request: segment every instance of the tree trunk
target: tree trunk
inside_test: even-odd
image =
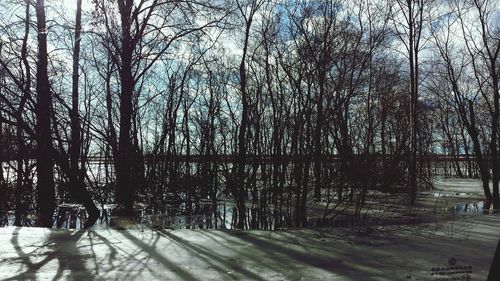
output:
[[[411,145],[409,167],[409,205],[415,205],[416,201],[417,183],[417,113],[417,100],[418,102],[417,85],[418,81],[416,79],[416,54],[414,54],[414,31],[413,22],[409,25],[410,31],[409,41],[410,73],[410,118],[411,122],[410,126],[411,130]],[[410,11],[408,16],[413,17],[411,10],[411,3],[409,6]]]
[[[18,110],[16,114],[16,135],[18,144],[17,167],[16,182],[15,199],[16,203],[15,210],[15,217],[14,226],[21,226],[22,222],[22,216],[25,211],[26,207],[22,199],[22,195],[24,191],[24,182],[23,163],[25,155],[25,146],[23,136],[22,121],[23,123],[22,117],[27,99],[30,94],[31,88],[31,75],[29,63],[27,57],[27,44],[30,27],[30,5],[29,1],[26,1],[25,18],[25,33],[21,50],[21,58],[25,73],[24,80],[23,96],[22,96]]]
[[[493,195],[493,207],[496,213],[500,207],[499,188],[499,179],[498,146],[498,130],[500,114],[500,96],[498,82],[499,84],[498,77],[499,73],[496,72],[497,64],[498,51],[496,57],[491,59],[491,67],[492,77],[494,106],[494,110],[492,118],[491,145],[491,157],[492,173]],[[500,49],[500,39],[498,48]]]
[[[492,195],[489,187],[490,175],[488,160],[484,158],[481,149],[480,142],[478,136],[479,134],[476,128],[475,121],[475,115],[473,107],[472,101],[469,101],[469,108],[470,122],[467,127],[473,143],[473,149],[479,169],[480,174],[482,182],[483,190],[485,195],[485,199],[484,210],[486,214],[490,208],[492,200]]]
[[[322,152],[322,146],[321,139],[322,135],[323,117],[323,102],[326,74],[325,66],[322,65],[319,75],[319,96],[316,105],[317,112],[316,125],[314,129],[314,178],[315,182],[314,191],[314,198],[317,202],[321,200],[321,187],[322,183],[321,181],[322,159],[321,160]]]
[[[54,166],[52,141],[50,120],[51,102],[51,96],[47,68],[48,61],[47,46],[47,35],[44,0],[36,0],[36,10],[38,37],[38,54],[36,84],[37,97],[36,106],[36,138],[37,142],[36,153],[36,164],[38,195],[39,225],[45,227],[52,227],[55,207],[55,199],[54,176],[53,166]]]
[[[248,103],[247,86],[246,57],[248,48],[250,31],[252,21],[251,17],[246,23],[245,35],[243,49],[243,53],[239,68],[240,88],[242,103],[242,111],[240,127],[238,134],[237,180],[233,182],[237,185],[234,187],[238,211],[238,220],[235,228],[243,229],[245,225],[246,212],[245,207],[245,171],[247,147],[246,146],[246,132],[248,124],[248,115],[249,107]]]
[[[81,8],[82,0],[77,0],[77,5],[75,25],[75,41],[73,53],[72,93],[72,107],[70,115],[71,123],[70,165],[69,190],[73,198],[84,205],[89,217],[85,224],[86,228],[94,225],[99,216],[99,211],[94,203],[90,194],[85,187],[85,163],[82,163],[81,169],[79,166],[79,161],[81,150],[80,128],[79,113],[79,61],[80,53],[81,31]]]
[[[133,206],[135,194],[135,189],[132,183],[133,168],[134,164],[132,163],[133,153],[131,134],[131,125],[133,109],[132,100],[134,85],[134,81],[132,71],[132,64],[133,46],[131,38],[131,26],[130,17],[133,5],[133,1],[125,0],[118,1],[121,22],[122,34],[121,43],[122,43],[120,55],[121,64],[120,73],[121,90],[120,95],[120,119],[119,126],[120,128],[118,146],[116,158],[116,177],[117,181],[116,200],[118,206],[118,214],[125,216],[133,216]]]

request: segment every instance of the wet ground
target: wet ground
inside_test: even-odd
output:
[[[308,227],[341,227],[374,228],[386,225],[399,225],[429,223],[467,219],[484,213],[482,189],[480,181],[476,179],[448,178],[437,178],[433,181],[434,189],[419,192],[416,206],[408,206],[404,202],[406,194],[383,194],[379,192],[373,192],[368,197],[369,199],[359,214],[354,211],[354,204],[333,212],[329,216],[324,217],[324,202],[315,203],[316,205],[310,207],[307,220]],[[234,204],[229,201],[219,201],[218,212],[217,222],[211,213],[202,210],[209,210],[213,207],[210,202],[204,202],[197,213],[189,215],[179,212],[177,207],[170,205],[166,205],[161,208],[154,208],[139,204],[136,211],[137,215],[135,221],[142,227],[149,227],[159,229],[231,229],[232,212]],[[55,214],[54,228],[73,229],[81,229],[87,214],[81,205],[73,204],[63,204],[57,207]],[[101,216],[96,225],[108,226],[112,217],[113,204],[100,206]],[[10,211],[1,217],[0,226],[14,226],[14,212]],[[24,226],[34,226],[35,216],[29,216],[24,219]]]
[[[201,229],[205,221],[202,215],[196,223],[198,229],[182,229],[187,226],[180,216],[151,215],[144,212],[134,221],[119,230],[108,226],[110,205],[101,222],[89,230],[80,230],[82,210],[73,205],[62,206],[57,222],[62,229],[47,229],[32,227],[0,227],[0,280],[225,280],[364,280],[368,281],[395,280],[486,280],[500,232],[500,215],[483,215],[481,191],[474,181],[452,181],[445,179],[442,184],[436,184],[436,190],[425,191],[420,194],[419,205],[410,209],[400,209],[401,213],[397,213],[393,210],[384,216],[379,216],[387,221],[371,228],[332,224],[304,229],[282,229],[274,231],[250,230],[246,231]],[[382,209],[373,208],[374,213]],[[420,220],[430,218],[429,222]],[[386,223],[392,219],[394,223]]]
[[[500,231],[500,215],[486,215],[478,217],[467,229],[457,229],[450,223],[429,225],[425,228],[389,226],[367,236],[354,233],[347,228],[333,228],[270,231],[168,230],[141,229],[139,225],[132,225],[124,230],[99,227],[89,230],[67,230],[5,227],[0,229],[0,280],[220,280],[361,280],[365,281],[398,280],[443,280],[443,276],[463,280],[486,280]]]

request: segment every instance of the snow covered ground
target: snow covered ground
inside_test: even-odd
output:
[[[471,271],[472,280],[486,280],[487,275],[500,233],[500,215],[474,216],[474,222],[465,230],[457,228],[454,235],[450,224],[389,228],[384,231],[367,235],[360,235],[346,228],[261,231],[176,230],[172,231],[158,231],[150,229],[141,229],[136,226],[123,230],[100,227],[90,230],[61,230],[37,228],[20,228],[10,227],[0,228],[0,280],[262,280],[361,280],[365,281],[386,280],[447,280],[431,273],[451,271],[450,266]],[[460,278],[465,273],[458,273],[447,276]]]

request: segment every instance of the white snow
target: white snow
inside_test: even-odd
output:
[[[0,280],[7,280],[314,280],[437,280],[431,273],[433,268],[447,266],[450,258],[456,259],[456,265],[472,266],[472,280],[485,280],[487,275],[500,233],[500,215],[476,216],[466,229],[455,228],[455,238],[450,238],[452,221],[446,225],[434,225],[387,229],[383,232],[363,236],[344,228],[265,231],[238,231],[192,230],[159,231],[135,227],[125,230],[119,230],[103,227],[90,230],[60,230],[37,228],[20,228],[10,227],[0,228]]]

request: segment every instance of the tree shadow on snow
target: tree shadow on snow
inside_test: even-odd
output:
[[[176,243],[177,245],[186,250],[192,255],[193,255],[207,263],[210,267],[210,268],[214,269],[223,275],[225,275],[229,272],[236,272],[244,276],[245,280],[249,279],[254,280],[265,281],[266,279],[251,271],[238,264],[236,260],[227,259],[223,256],[219,255],[212,249],[207,248],[191,242],[168,232],[169,231],[158,231],[159,234],[163,236],[168,238]]]
[[[161,264],[168,270],[176,275],[176,280],[195,281],[199,280],[193,275],[189,272],[183,269],[166,258],[158,252],[155,246],[154,246],[160,237],[159,235],[156,235],[154,243],[146,243],[131,234],[127,230],[123,230],[118,232],[138,247],[141,251],[146,253],[148,257]],[[130,265],[126,266],[127,270],[131,270]],[[137,260],[135,262],[137,265]]]
[[[286,260],[284,261],[280,262],[288,267],[291,264],[300,265],[318,269],[329,272],[333,274],[343,276],[348,275],[353,272],[359,272],[360,268],[355,268],[346,263],[341,259],[318,254],[319,253],[314,254],[273,243],[258,237],[250,233],[242,231],[228,231],[227,234],[238,237],[238,238],[251,244],[260,251],[264,252],[268,255],[273,256],[275,260]],[[375,272],[367,272],[363,280],[369,281],[376,280],[369,276],[376,274]],[[287,270],[287,268],[283,268],[283,270]]]
[[[332,274],[341,276],[345,275],[347,278],[350,272],[359,272],[359,268],[354,268],[341,260],[317,254],[311,254],[305,251],[300,251],[278,245],[259,238],[254,237],[251,233],[236,231],[199,231],[198,234],[208,237],[215,247],[204,247],[198,243],[194,243],[180,237],[173,233],[166,231],[159,231],[160,234],[174,241],[178,246],[183,248],[193,255],[210,265],[210,268],[214,269],[220,273],[225,274],[229,271],[242,275],[242,280],[266,280],[266,276],[260,275],[254,272],[266,272],[267,274],[278,275],[287,280],[299,280],[301,276],[307,280],[318,280],[319,276],[315,276],[308,270],[313,268],[323,270]],[[224,247],[228,249],[232,256],[226,256],[217,252],[217,247]],[[375,274],[367,271],[364,280],[369,281],[375,280],[368,276]]]
[[[37,274],[43,266],[54,260],[58,261],[58,267],[52,280],[94,280],[94,276],[86,268],[84,262],[85,257],[80,254],[76,243],[86,230],[80,230],[76,232],[72,233],[66,230],[51,230],[47,241],[30,253],[25,253],[19,243],[19,232],[20,228],[16,228],[13,232],[11,242],[15,250],[25,269],[17,275],[4,280],[37,280]],[[32,262],[30,256],[36,255],[46,256],[40,261],[36,262]],[[64,276],[65,270],[70,275]],[[41,249],[44,253],[37,254]]]

